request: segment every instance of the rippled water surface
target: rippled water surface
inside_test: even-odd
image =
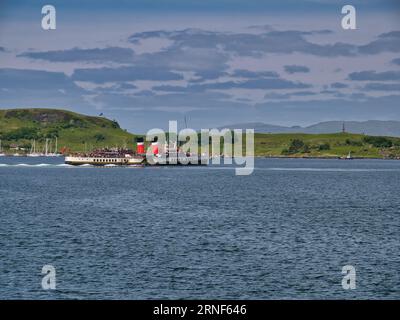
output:
[[[0,298],[49,299],[140,299],[160,298],[259,299],[299,299],[400,298],[400,161],[352,160],[256,159],[256,171],[250,176],[235,176],[232,169],[217,167],[141,168],[79,168],[62,165],[63,159],[35,158],[0,158]],[[47,292],[41,288],[41,269],[46,263],[56,267],[57,290]],[[348,291],[341,289],[343,265],[354,265],[357,272],[357,289]]]

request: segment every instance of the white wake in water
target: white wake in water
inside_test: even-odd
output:
[[[22,163],[12,164],[8,164],[0,163],[0,167],[10,167],[31,168],[59,168],[93,168],[97,167],[90,164],[84,164],[76,166],[68,164],[52,164],[46,163],[32,164]],[[114,164],[110,164],[103,166],[106,167],[121,167]]]
[[[47,164],[49,163],[31,164],[22,163],[14,164],[8,164],[0,163],[0,167],[30,167],[28,168],[36,167],[40,168],[41,167],[54,167],[52,168],[61,167],[74,167],[74,166],[66,164]]]

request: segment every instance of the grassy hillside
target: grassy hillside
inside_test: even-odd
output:
[[[46,138],[52,139],[52,151],[55,144],[55,137],[58,137],[58,142],[59,150],[64,147],[72,151],[79,151],[90,150],[94,148],[109,146],[124,146],[124,144],[132,147],[134,136],[120,128],[118,123],[101,117],[97,117],[87,116],[68,111],[51,109],[10,109],[8,110],[0,110],[0,138],[2,141],[2,146],[6,153],[10,146],[16,145],[29,150],[33,139],[36,140],[37,151],[41,151],[44,147]]]
[[[353,157],[378,158],[393,158],[400,157],[400,138],[367,136],[359,134],[339,133],[331,134],[255,134],[255,154],[259,156],[280,156],[303,157],[339,157],[347,155],[351,151]]]

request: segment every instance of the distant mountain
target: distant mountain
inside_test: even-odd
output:
[[[400,121],[390,121],[370,120],[361,122],[355,121],[332,121],[322,122],[305,127],[297,126],[290,127],[266,124],[261,122],[249,123],[243,123],[226,126],[231,129],[239,129],[254,128],[256,133],[308,133],[312,134],[333,133],[341,132],[343,127],[344,122],[346,132],[370,135],[375,136],[385,136],[400,137]]]
[[[254,122],[250,123],[240,123],[238,124],[228,125],[224,127],[220,127],[219,129],[227,128],[232,129],[244,129],[249,128],[254,129],[256,133],[291,133],[298,132],[294,129],[297,128],[302,128],[300,127],[288,127],[276,125],[267,124],[259,122]]]

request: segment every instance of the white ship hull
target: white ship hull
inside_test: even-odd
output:
[[[196,155],[189,156],[179,155],[170,155],[166,156],[161,155],[159,156],[154,156],[150,159],[148,160],[150,164],[155,165],[208,165],[209,159],[209,157]]]
[[[86,164],[98,166],[115,165],[138,165],[143,163],[144,162],[144,158],[134,157],[120,157],[116,158],[94,157],[82,157],[68,156],[66,157],[65,158],[65,164],[76,165],[84,165]]]

